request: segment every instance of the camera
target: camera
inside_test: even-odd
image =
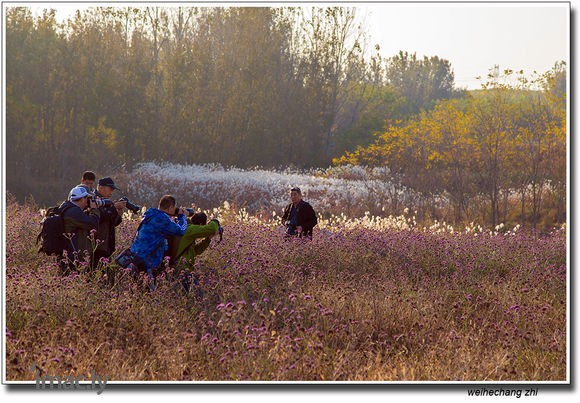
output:
[[[285,224],[287,228],[286,233],[288,235],[297,235],[296,230],[297,227],[289,221],[285,221],[287,222]]]
[[[92,199],[92,201],[96,204],[97,208],[100,208],[106,206],[111,206],[114,204],[113,203],[110,199],[93,196]]]
[[[140,211],[142,207],[138,205],[134,204],[126,197],[123,197],[118,200],[120,201],[124,201],[126,204],[126,208],[136,214]]]
[[[193,216],[195,214],[195,210],[192,208],[185,208],[186,212],[186,216],[189,217]],[[173,215],[176,216],[179,214],[180,207],[176,207]]]

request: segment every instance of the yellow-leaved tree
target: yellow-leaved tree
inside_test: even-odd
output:
[[[528,223],[536,229],[544,210],[542,202],[546,193],[551,194],[557,208],[553,218],[545,217],[544,224],[563,221],[565,217],[566,169],[566,125],[565,90],[561,91],[562,65],[557,65],[554,70],[533,80],[527,80],[522,72],[504,71],[502,76],[490,76],[488,82],[482,85],[482,90],[473,92],[464,98],[439,101],[432,110],[420,114],[404,123],[399,122],[377,135],[376,141],[368,147],[359,147],[354,151],[334,160],[334,164],[345,164],[388,167],[391,174],[389,178],[396,186],[413,190],[422,197],[416,203],[430,212],[431,217],[437,217],[438,212],[434,205],[444,201],[452,209],[452,220],[458,223],[467,219],[480,219],[494,227],[501,222],[519,217],[522,224]],[[512,197],[517,193],[522,197],[519,216]]]

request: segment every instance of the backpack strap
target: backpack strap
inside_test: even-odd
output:
[[[59,208],[60,212],[59,210],[59,216],[63,217],[61,216],[65,213],[64,212],[73,207],[72,205],[66,205],[61,211],[59,206]]]

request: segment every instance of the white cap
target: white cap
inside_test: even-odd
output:
[[[70,191],[69,196],[69,200],[74,201],[81,199],[90,195],[85,187],[80,186],[76,186]]]

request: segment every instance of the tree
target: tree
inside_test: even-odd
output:
[[[552,69],[540,76],[538,80],[545,95],[546,110],[549,117],[549,122],[546,129],[547,154],[545,159],[547,163],[546,177],[550,185],[548,188],[552,193],[556,204],[556,211],[555,222],[565,222],[567,177],[567,142],[568,138],[567,125],[567,70],[565,62],[561,61],[556,63]]]
[[[422,109],[430,108],[436,100],[445,99],[451,99],[454,95],[454,74],[449,61],[440,58],[436,56],[430,57],[424,56],[424,59],[418,59],[415,53],[411,54],[401,51],[398,54],[388,59],[386,75],[389,84],[398,91],[398,93],[408,101],[409,112],[413,113],[417,113]]]
[[[502,77],[491,76],[481,90],[466,98],[439,101],[434,108],[406,121],[392,124],[368,146],[359,148],[332,161],[337,165],[346,164],[388,167],[391,174],[389,180],[399,186],[414,190],[422,196],[425,206],[434,205],[436,200],[448,197],[453,208],[453,219],[457,224],[475,213],[469,208],[473,199],[488,198],[483,218],[493,227],[507,220],[510,196],[517,189],[522,197],[521,217],[523,222],[527,193],[531,194],[529,223],[535,228],[540,221],[543,208],[543,193],[552,188],[558,200],[557,221],[562,219],[566,161],[566,138],[565,110],[559,97],[550,102],[549,86],[543,91],[537,90],[538,82],[547,85],[552,74],[539,81],[526,81],[521,71],[518,85],[508,83],[512,71],[507,70]],[[440,213],[432,208],[432,217]]]
[[[436,172],[438,186],[429,185],[435,192],[443,191],[449,195],[454,209],[454,221],[460,223],[469,213],[469,200],[477,194],[477,190],[474,185],[474,174],[469,168],[477,146],[469,134],[471,123],[470,118],[467,114],[466,103],[454,100],[439,102],[428,115],[424,115],[422,132],[424,137],[424,141],[429,150],[426,168]],[[432,176],[429,176],[428,182],[434,182]]]
[[[311,157],[320,164],[328,161],[333,153],[337,131],[345,112],[346,101],[353,95],[361,100],[364,96],[364,88],[358,84],[366,78],[366,66],[363,60],[363,48],[365,44],[364,30],[356,23],[356,9],[341,7],[313,7],[300,13],[300,26],[303,39],[298,50],[302,55],[300,68],[301,79],[305,82],[306,96],[309,111],[307,118],[316,125],[312,128],[315,136],[309,139],[312,148]],[[322,155],[314,150],[325,150]]]

